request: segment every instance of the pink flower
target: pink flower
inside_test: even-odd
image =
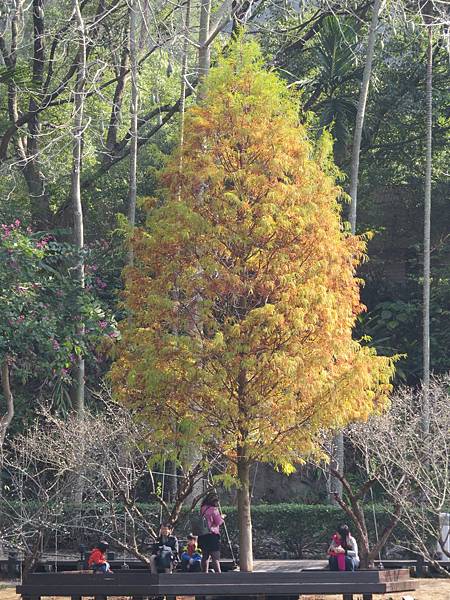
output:
[[[100,328],[101,329],[105,329],[107,327],[108,323],[105,321],[99,321],[98,324]]]
[[[98,277],[96,277],[95,280],[96,285],[101,289],[105,289],[107,286],[107,284],[102,280]]]
[[[25,316],[24,315],[20,315],[17,319],[17,322],[21,323],[25,320]]]
[[[44,248],[49,244],[47,243],[53,239],[53,237],[49,235],[48,235],[44,237],[41,240],[36,243],[36,248],[40,249]]]
[[[14,224],[17,229],[20,225],[20,220],[18,219],[16,219],[14,223]]]
[[[58,341],[55,339],[53,339],[52,342],[52,346],[54,350],[58,350],[60,349],[60,345]]]

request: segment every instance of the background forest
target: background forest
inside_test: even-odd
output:
[[[449,19],[446,3],[394,1],[208,0],[32,0],[5,0],[0,7],[0,250],[0,359],[2,368],[1,441],[23,433],[41,411],[40,402],[49,400],[53,411],[64,416],[89,408],[102,413],[111,348],[119,335],[116,323],[127,316],[121,300],[122,270],[131,259],[125,240],[131,228],[145,221],[143,206],[149,197],[161,198],[157,176],[182,138],[184,111],[198,100],[199,83],[236,34],[259,42],[266,63],[298,93],[298,115],[313,141],[329,130],[333,139],[334,173],[346,194],[342,195],[343,214],[353,231],[369,234],[368,259],[359,270],[365,282],[361,297],[368,310],[358,317],[356,336],[385,356],[402,355],[397,363],[395,384],[418,385],[423,373],[422,327],[424,256],[431,256],[430,328],[430,370],[438,375],[450,371],[450,220],[449,143],[450,121]],[[424,244],[424,204],[431,185],[431,239]],[[370,81],[366,106],[360,91]],[[432,101],[432,122],[427,121],[427,101]],[[427,140],[432,139],[431,158],[427,163]],[[373,46],[373,62],[368,61],[371,38]],[[354,148],[359,134],[361,151]]]

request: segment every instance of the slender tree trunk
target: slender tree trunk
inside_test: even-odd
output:
[[[37,143],[35,143],[36,153],[32,158],[27,158],[26,163],[23,167],[22,170],[27,187],[30,199],[32,218],[34,226],[41,230],[48,230],[52,220],[50,208],[50,194],[47,187],[45,178],[38,165],[38,152]],[[36,132],[32,135],[37,135],[37,130],[33,130]],[[31,136],[28,141],[31,142]]]
[[[51,221],[50,196],[47,189],[45,178],[39,167],[40,152],[39,147],[39,136],[41,132],[39,118],[36,114],[30,121],[28,126],[29,132],[26,149],[27,159],[23,171],[30,197],[34,224],[43,229],[47,229]],[[33,0],[33,46],[32,79],[34,93],[30,97],[28,110],[35,111],[39,103],[37,99],[43,92],[43,82],[45,62],[45,51],[44,44],[45,36],[44,13],[44,0]]]
[[[245,454],[245,449],[238,446],[238,463],[237,467],[239,484],[237,495],[238,505],[239,533],[239,560],[240,570],[246,572],[253,572],[252,528],[250,490],[250,463]]]
[[[78,0],[72,0],[72,6],[80,38],[76,82],[74,94],[73,150],[72,155],[72,172],[71,184],[73,212],[74,243],[79,253],[77,269],[79,285],[82,291],[85,286],[85,269],[83,253],[84,245],[84,229],[83,212],[81,198],[82,139],[83,133],[84,93],[86,74],[86,38],[83,20]],[[74,395],[74,408],[79,417],[83,415],[85,400],[85,363],[84,358],[81,353],[77,358]],[[84,335],[84,324],[80,323],[79,335]]]
[[[131,85],[130,124],[130,132],[131,136],[130,143],[130,162],[128,219],[131,228],[134,228],[135,224],[137,189],[137,164],[138,142],[138,71],[137,48],[136,37],[137,39],[137,17],[138,5],[136,0],[132,0],[129,9],[129,30],[130,52]],[[131,245],[128,252],[128,263],[133,265],[133,250]]]
[[[208,40],[210,28],[211,0],[201,0],[200,13],[199,42],[198,70],[199,86],[199,101],[204,97],[204,93],[202,83],[209,71],[210,65],[210,44]]]
[[[174,502],[176,500],[177,492],[177,467],[176,462],[172,461],[166,461],[165,470],[166,481],[165,486],[165,500],[170,503]]]
[[[6,356],[1,363],[1,379],[2,391],[6,405],[6,410],[0,418],[0,453],[2,452],[7,430],[14,416],[14,398],[11,391],[10,382],[10,377],[8,361]],[[0,457],[0,464],[2,462]]]
[[[355,127],[352,150],[351,165],[350,188],[351,203],[350,214],[350,220],[352,233],[356,233],[357,198],[359,171],[359,163],[361,143],[364,120],[370,82],[376,35],[382,0],[375,0],[373,5],[371,22],[368,35],[368,39],[366,59],[364,67],[363,76],[358,104]]]
[[[329,483],[331,499],[331,504],[338,505],[337,497],[342,498],[343,488],[341,480],[331,474],[332,469],[336,471],[342,476],[344,473],[345,456],[344,449],[344,434],[341,432],[334,437],[333,444],[333,451],[331,459]]]
[[[430,273],[430,249],[431,227],[431,194],[432,172],[432,106],[433,84],[432,78],[433,68],[433,49],[432,28],[429,24],[428,33],[427,66],[426,89],[426,160],[425,183],[424,212],[424,232],[423,287],[423,427],[424,433],[428,433],[430,425],[429,389],[430,381],[430,288],[431,284]]]
[[[107,135],[105,144],[107,149],[107,153],[102,155],[102,159],[106,164],[115,154],[122,107],[126,84],[128,78],[129,58],[130,51],[127,44],[125,44],[120,61],[118,80],[114,93]]]
[[[366,107],[370,82],[374,52],[376,35],[376,31],[378,24],[382,0],[375,0],[373,5],[371,23],[369,28],[366,59],[364,67],[363,76],[358,104],[355,127],[352,150],[351,164],[350,187],[351,204],[350,209],[350,221],[352,234],[356,234],[357,203],[357,199],[359,172],[359,164],[362,135]],[[335,438],[334,443],[336,450],[334,458],[335,466],[341,475],[344,473],[345,466],[344,443],[344,438],[343,433],[339,433]],[[340,481],[333,477],[331,483],[332,490],[342,497],[342,485]]]
[[[184,138],[185,116],[186,95],[187,85],[187,75],[189,55],[189,35],[191,6],[191,0],[187,0],[184,21],[182,25],[184,34],[181,76],[180,112],[180,139],[179,143],[180,147],[179,172],[180,176],[180,182],[178,194],[178,199],[181,200],[181,177],[183,170],[183,154]]]

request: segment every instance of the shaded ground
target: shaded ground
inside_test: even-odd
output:
[[[450,579],[422,579],[417,581],[420,585],[418,590],[414,592],[406,592],[394,594],[380,595],[374,595],[374,600],[402,600],[403,596],[411,595],[416,600],[450,600]],[[14,586],[0,585],[0,600],[19,600],[20,597],[16,595]],[[342,600],[342,596],[302,596],[302,600]],[[362,596],[355,595],[353,600],[361,600]],[[190,599],[192,597],[183,597],[184,600]],[[56,598],[52,600],[60,600]]]

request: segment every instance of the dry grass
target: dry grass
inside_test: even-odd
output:
[[[401,600],[405,596],[411,596],[416,600],[450,600],[450,579],[424,579],[416,581],[420,584],[418,590],[414,592],[407,592],[383,595],[374,595],[374,600]],[[18,600],[21,598],[15,592],[15,587],[0,587],[0,600]],[[334,595],[336,596],[302,596],[301,600],[342,600],[342,596]],[[355,595],[353,600],[361,600],[362,596]],[[189,600],[191,597],[184,596],[182,600]],[[52,598],[52,600],[65,600],[67,599]]]
[[[402,600],[403,597],[410,596],[416,600],[450,600],[450,579],[422,579],[416,581],[420,584],[417,590],[413,592],[405,592],[382,595],[375,594],[372,600]],[[335,595],[333,596],[302,596],[300,600],[342,600],[342,595]],[[362,600],[362,596],[358,595],[354,595],[353,600]]]

